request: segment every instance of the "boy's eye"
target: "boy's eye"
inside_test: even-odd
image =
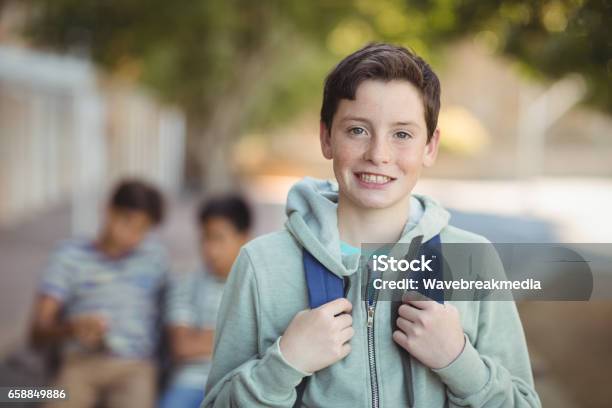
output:
[[[411,136],[409,133],[402,131],[395,133],[395,136],[400,139],[407,139],[412,138],[412,134]]]
[[[365,133],[365,129],[359,127],[356,127],[349,129],[349,131],[352,134],[357,135],[361,135]]]

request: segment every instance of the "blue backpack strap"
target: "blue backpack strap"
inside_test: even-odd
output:
[[[422,236],[416,238],[411,245],[407,257],[412,258],[422,254],[428,259],[433,259],[430,264],[433,271],[429,276],[438,279],[442,279],[441,244],[440,236],[436,235],[425,243],[421,243]],[[415,407],[415,400],[413,387],[412,370],[411,366],[412,364],[411,357],[402,347],[396,346],[400,348],[400,353],[404,355],[401,359],[407,398],[406,406],[410,408]],[[392,332],[397,328],[398,307],[403,303],[400,301],[393,301],[391,305],[390,321]],[[443,304],[443,291],[431,290],[424,290],[420,284],[419,294],[420,293]],[[415,279],[422,279],[426,276],[421,272],[416,274]]]
[[[344,280],[334,274],[322,264],[308,251],[304,247],[303,252],[303,263],[309,299],[309,307],[313,309],[331,301],[340,298],[344,296]],[[300,407],[303,396],[310,377],[305,377],[296,388],[296,400],[293,407]]]
[[[444,281],[443,270],[443,259],[440,235],[439,234],[422,244],[421,253],[428,259],[432,260],[430,264],[433,272],[428,273],[428,277],[440,281]],[[444,302],[444,291],[441,289],[431,289],[425,290],[421,293],[429,298],[443,304]]]
[[[313,309],[331,301],[340,298],[344,296],[344,280],[334,274],[317,260],[312,254],[303,248],[303,263],[308,291],[310,308]]]

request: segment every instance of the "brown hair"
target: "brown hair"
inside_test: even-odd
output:
[[[410,81],[420,92],[422,97],[427,128],[427,141],[429,142],[436,128],[440,106],[440,83],[438,77],[427,63],[420,57],[413,52],[403,47],[382,43],[371,43],[343,59],[328,75],[325,81],[323,99],[321,110],[321,120],[330,131],[333,119],[341,99],[354,100],[357,89],[361,82],[367,79],[389,81],[398,79]]]
[[[154,186],[143,181],[133,179],[131,180],[125,180],[119,183],[115,188],[110,199],[110,205],[114,208],[145,212],[155,226],[163,221],[164,213],[164,203],[162,194]]]
[[[198,220],[201,225],[214,217],[220,217],[224,218],[232,224],[238,232],[246,232],[250,230],[252,223],[252,216],[250,207],[246,200],[241,195],[235,194],[214,197],[207,201],[201,204],[198,214]]]

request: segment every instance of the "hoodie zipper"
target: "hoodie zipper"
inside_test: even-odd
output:
[[[367,312],[367,334],[368,356],[371,386],[372,404],[372,408],[379,408],[379,388],[377,379],[375,346],[374,339],[374,319],[378,293],[374,288],[374,293],[368,294],[365,304]],[[369,288],[370,277],[370,270],[368,267],[368,286]]]

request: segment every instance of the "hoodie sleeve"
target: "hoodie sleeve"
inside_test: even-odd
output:
[[[466,334],[464,349],[452,363],[445,367],[433,370],[447,386],[447,396],[452,407],[525,407],[540,408],[541,403],[535,390],[527,346],[520,318],[514,300],[489,300],[478,301],[478,332],[473,344]],[[487,264],[492,276],[505,279],[505,274],[497,253],[487,256]],[[509,294],[507,293],[500,298],[508,299]]]
[[[240,407],[247,406],[292,407],[297,397],[295,388],[307,374],[292,367],[281,355],[279,345],[280,337],[271,345],[260,353],[259,321],[261,314],[257,281],[247,249],[243,248],[234,264],[225,287],[216,327],[214,353],[211,370],[206,387],[206,396],[200,407]]]

